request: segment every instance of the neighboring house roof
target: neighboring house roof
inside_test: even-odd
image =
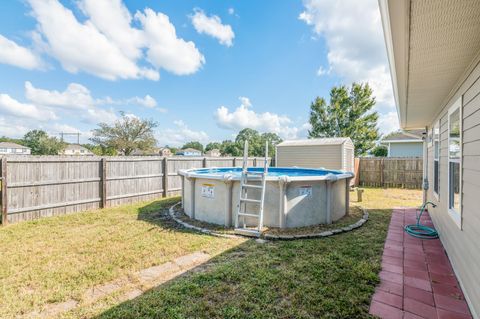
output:
[[[338,137],[336,138],[317,138],[311,139],[291,140],[287,140],[282,142],[277,145],[277,147],[288,146],[296,146],[317,145],[339,145],[343,144],[348,141],[351,143],[351,139],[348,137]]]
[[[416,130],[412,131],[402,131],[393,133],[387,136],[381,140],[381,143],[389,143],[410,142],[423,142],[423,130]]]
[[[0,148],[15,148],[30,149],[29,147],[25,146],[10,142],[0,142]]]

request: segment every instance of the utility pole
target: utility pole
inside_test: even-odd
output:
[[[67,136],[76,136],[77,142],[76,144],[80,144],[80,137],[81,133],[72,133],[60,132],[61,141],[63,142],[64,141],[64,137]]]

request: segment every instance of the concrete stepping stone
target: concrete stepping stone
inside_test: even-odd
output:
[[[202,263],[210,259],[210,255],[202,252],[194,252],[194,253],[187,255],[179,257],[178,258],[174,260],[174,263],[182,268],[186,268],[195,265]]]
[[[144,282],[153,281],[167,274],[172,273],[179,271],[180,271],[180,267],[175,263],[171,262],[167,262],[165,263],[160,265],[147,268],[142,270],[138,273],[138,278],[139,276],[140,280]]]

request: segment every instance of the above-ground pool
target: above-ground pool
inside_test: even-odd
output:
[[[264,208],[264,226],[284,228],[301,227],[322,224],[328,224],[339,219],[348,213],[350,179],[354,177],[354,173],[321,169],[295,168],[279,168],[271,167],[267,172]],[[240,178],[242,169],[238,166],[228,168],[205,168],[184,170],[179,172],[183,177],[182,190],[182,205],[185,213],[191,218],[210,223],[219,224],[229,227],[234,225],[239,199]],[[251,189],[248,197],[260,198],[261,189]],[[261,177],[253,179],[249,176],[249,184],[261,184]],[[247,203],[247,210],[257,211],[256,203]],[[257,220],[247,218],[247,225],[257,225]],[[263,172],[263,168],[248,168],[248,171],[254,171]]]

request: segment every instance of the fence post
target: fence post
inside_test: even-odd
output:
[[[207,168],[208,167],[207,164],[207,159],[208,158],[204,157],[202,163],[203,168]]]
[[[164,157],[162,162],[163,168],[162,167],[163,173],[163,186],[162,184],[163,192],[163,197],[167,197],[168,195],[168,161],[167,157]]]
[[[7,156],[6,158],[5,156],[1,158],[1,181],[0,179],[1,185],[1,209],[2,221],[2,225],[5,226],[8,224],[8,211],[7,190]]]
[[[384,158],[381,158],[380,169],[381,186],[382,188],[385,187],[384,182]]]
[[[354,186],[359,186],[360,180],[360,158],[355,158],[354,161],[354,171],[355,175],[354,180]]]
[[[233,164],[232,162],[234,168],[235,166],[236,168],[236,159],[237,158],[233,157]]]
[[[101,160],[101,208],[106,208],[107,204],[107,162],[106,158],[103,157]]]
[[[257,167],[257,159],[258,158],[254,157],[253,162],[253,167]]]

